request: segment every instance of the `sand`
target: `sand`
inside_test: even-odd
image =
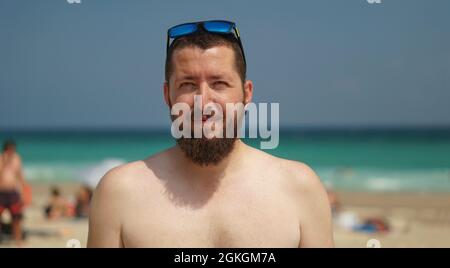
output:
[[[367,242],[371,239],[377,239],[380,243],[381,247],[409,248],[410,247],[450,247],[450,194],[434,193],[386,193],[382,194],[366,193],[341,193],[337,193],[342,206],[342,211],[351,211],[356,213],[359,217],[364,218],[371,217],[384,218],[390,226],[390,231],[386,233],[380,233],[370,234],[348,231],[344,230],[335,224],[334,235],[335,233],[335,242],[337,247],[367,247]]]
[[[44,208],[49,199],[50,189],[53,184],[49,183],[30,183],[33,190],[33,200],[31,205],[25,209],[24,214],[23,225],[27,235],[22,247],[29,248],[47,248],[49,247],[62,248],[67,246],[69,240],[74,239],[80,241],[80,246],[85,247],[87,242],[88,224],[88,219],[81,219],[65,218],[54,220],[49,220],[44,217]],[[74,198],[79,188],[79,184],[66,182],[57,185],[60,189],[64,197],[70,200]],[[15,242],[9,240],[3,242],[0,247],[16,247]]]
[[[340,213],[350,212],[362,219],[370,217],[384,218],[389,224],[390,230],[385,233],[365,233],[346,230],[336,223],[334,233],[336,247],[347,247],[362,248],[367,247],[367,242],[371,239],[378,239],[380,247],[450,247],[450,194],[426,193],[360,193],[338,192],[337,195],[341,204]],[[43,208],[48,199],[50,184],[46,183],[32,184],[33,192],[33,203],[26,210],[23,223],[28,235],[22,247],[51,247],[62,248],[66,246],[71,239],[79,240],[81,248],[86,246],[88,229],[88,219],[79,220],[69,219],[48,220],[44,218]],[[79,186],[75,183],[63,183],[58,185],[66,197],[74,196]],[[16,247],[15,243],[11,241],[4,241],[0,247]],[[70,246],[78,246],[73,241]]]

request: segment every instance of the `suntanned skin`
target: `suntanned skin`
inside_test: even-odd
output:
[[[186,157],[178,146],[174,147],[143,160],[129,163],[111,170],[103,177],[94,194],[90,215],[88,247],[332,247],[333,243],[330,208],[325,190],[316,174],[305,164],[275,157],[246,145],[238,139],[232,152],[217,165],[199,166]],[[193,106],[193,95],[202,95],[202,103],[215,102],[225,107],[225,103],[251,102],[253,90],[252,82],[247,80],[243,86],[235,67],[233,50],[226,46],[218,46],[203,50],[192,46],[175,51],[173,59],[175,67],[168,83],[164,85],[165,102],[169,105],[183,101]]]
[[[20,193],[22,192],[22,189],[25,184],[22,168],[22,163],[21,158],[16,151],[14,146],[12,146],[0,154],[0,191],[3,192],[16,191]],[[14,237],[17,245],[21,246],[22,235],[20,220],[12,220],[12,228],[14,233]]]
[[[24,184],[24,178],[22,170],[22,164],[21,157],[16,153],[14,149],[8,149],[12,151],[6,151],[0,154],[0,191],[11,191],[16,190],[21,191],[21,188]]]

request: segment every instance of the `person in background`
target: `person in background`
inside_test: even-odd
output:
[[[58,187],[52,187],[49,201],[46,207],[45,208],[45,215],[47,219],[58,219],[64,217],[72,216],[73,212],[72,214],[69,203],[64,197],[62,197],[61,193]]]
[[[16,144],[13,140],[9,140],[3,143],[3,150],[0,156],[0,221],[2,215],[5,210],[8,210],[12,218],[12,229],[17,246],[20,246],[22,241],[22,225],[21,227],[23,205],[22,198],[22,190],[25,186],[25,182],[22,167],[22,163],[20,155],[16,151]],[[0,223],[0,236],[1,234],[1,221]]]
[[[87,218],[89,214],[90,203],[92,195],[92,190],[87,186],[82,185],[80,189],[77,194],[75,208],[75,217],[80,218]]]
[[[339,211],[341,207],[341,205],[337,195],[330,187],[327,191],[328,198],[330,205],[333,218],[335,216],[336,216]]]

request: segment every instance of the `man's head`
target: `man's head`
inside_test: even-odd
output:
[[[3,145],[3,152],[8,153],[14,153],[16,149],[16,143],[12,140],[6,140]]]
[[[213,47],[220,46],[224,46],[229,48],[233,50],[234,58],[234,64],[243,84],[246,79],[246,64],[243,53],[236,38],[231,34],[216,34],[207,32],[203,30],[199,29],[198,31],[190,35],[188,35],[178,38],[172,43],[167,52],[166,60],[165,65],[165,81],[169,83],[169,81],[174,69],[174,64],[173,60],[174,52],[178,51],[184,48],[190,47],[192,48],[196,47],[205,50]]]
[[[226,118],[226,103],[241,103],[246,104],[251,101],[253,89],[252,81],[246,79],[246,64],[237,39],[231,34],[217,34],[199,30],[195,33],[177,38],[168,49],[165,72],[166,80],[164,84],[164,98],[170,109],[174,103],[187,103],[193,112],[194,106],[194,95],[201,95],[203,107],[212,102],[222,106],[224,122]],[[216,138],[208,139],[204,137],[200,139],[188,138],[181,138],[176,141],[188,158],[201,165],[216,164],[230,153],[233,147],[235,138]]]

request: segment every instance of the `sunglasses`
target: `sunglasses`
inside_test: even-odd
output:
[[[203,30],[211,33],[222,34],[226,35],[231,34],[235,37],[241,50],[243,56],[244,62],[246,65],[246,60],[244,52],[243,47],[238,30],[235,23],[233,22],[221,20],[213,20],[209,21],[205,21],[186,23],[177,25],[170,28],[167,33],[167,42],[166,53],[168,53],[171,39],[176,39],[180,37],[192,34],[198,31],[201,26]]]

